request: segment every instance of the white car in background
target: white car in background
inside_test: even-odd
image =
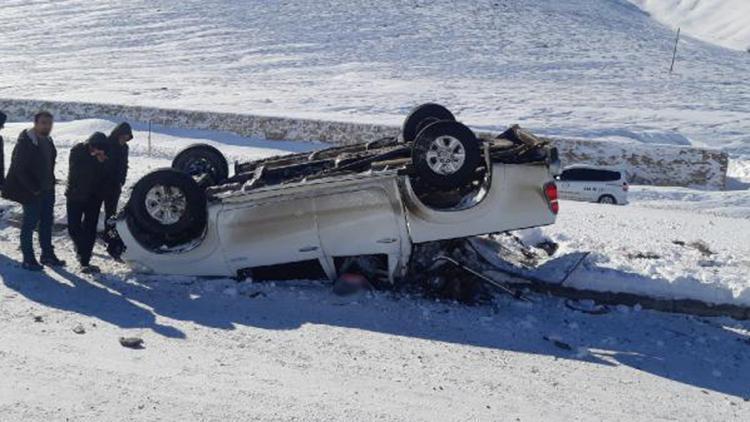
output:
[[[628,194],[629,186],[623,170],[617,168],[583,165],[574,165],[565,168],[557,179],[558,190],[560,198],[572,200],[607,204],[626,205],[628,201]]]

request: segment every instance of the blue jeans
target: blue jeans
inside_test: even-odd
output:
[[[53,215],[55,199],[55,194],[53,190],[49,192],[45,192],[27,203],[23,204],[23,219],[20,238],[21,242],[21,246],[24,262],[36,261],[33,245],[33,233],[38,226],[39,237],[39,241],[43,257],[55,256],[51,240],[52,236]]]

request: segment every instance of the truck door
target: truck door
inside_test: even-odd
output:
[[[219,217],[218,229],[225,257],[229,266],[235,271],[240,269],[321,259],[322,253],[317,232],[312,198],[302,198],[289,195],[234,205],[226,205]]]

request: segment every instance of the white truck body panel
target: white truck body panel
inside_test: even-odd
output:
[[[412,188],[408,177],[398,175],[395,171],[348,175],[232,193],[209,205],[207,230],[203,238],[192,245],[159,253],[152,252],[140,245],[130,232],[127,220],[119,219],[117,229],[126,247],[122,258],[138,271],[166,274],[234,277],[242,269],[288,263],[317,260],[329,278],[336,278],[335,257],[382,254],[388,256],[388,271],[392,281],[405,275],[413,244],[499,232],[554,223],[556,215],[549,209],[542,187],[553,180],[548,167],[542,163],[512,165],[493,162],[488,189],[477,203],[462,209],[443,211],[434,210],[421,203]]]

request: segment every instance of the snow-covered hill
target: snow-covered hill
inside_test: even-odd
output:
[[[750,54],[721,48],[687,37],[683,39],[675,74],[668,75],[674,36],[672,29],[659,23],[626,0],[322,0],[318,1],[136,0],[127,2],[78,0],[40,1],[6,0],[0,8],[2,43],[0,96],[46,99],[72,99],[362,121],[397,123],[412,105],[430,100],[443,102],[474,126],[498,128],[515,121],[545,134],[642,141],[723,146],[736,154],[750,154],[750,87],[747,82],[750,69]]]
[[[705,41],[712,42],[726,47],[750,52],[750,3],[746,0],[630,0],[635,4],[647,11],[656,19],[668,25],[682,28],[685,32]]]

